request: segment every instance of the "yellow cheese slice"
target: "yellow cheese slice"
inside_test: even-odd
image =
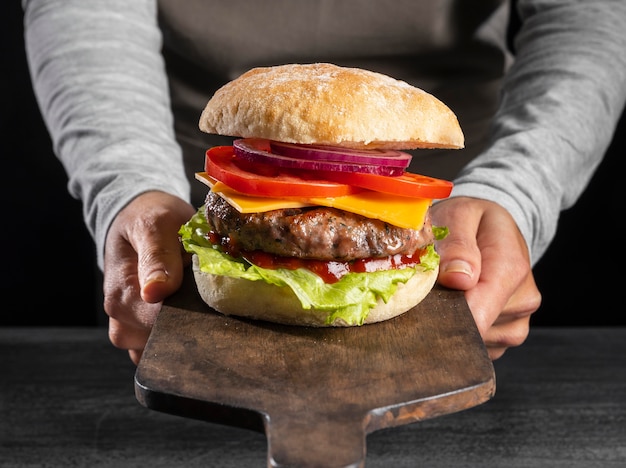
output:
[[[218,194],[227,201],[227,202],[241,213],[250,213],[270,211],[272,210],[290,208],[301,208],[315,205],[315,203],[309,202],[305,202],[299,199],[285,199],[249,196],[236,191],[204,172],[195,174],[196,179],[210,187],[212,191]]]
[[[204,173],[197,173],[196,178],[210,187],[213,192],[217,193],[241,213],[248,213],[261,212],[287,208],[298,208],[310,206],[324,206],[337,208],[346,211],[383,221],[402,228],[408,228],[418,230],[422,228],[428,208],[431,206],[432,200],[428,199],[397,196],[368,190],[356,194],[339,197],[329,198],[318,197],[304,199],[300,198],[286,199],[278,199],[245,195],[231,189],[229,187]]]
[[[418,230],[422,229],[427,211],[433,201],[429,199],[404,197],[367,190],[356,194],[341,197],[329,198],[312,198],[308,200],[317,205],[332,207],[380,220],[402,228],[406,228]]]

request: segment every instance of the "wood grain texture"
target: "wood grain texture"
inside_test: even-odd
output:
[[[225,468],[260,467],[266,464],[267,442],[264,433],[148,410],[137,402],[133,392],[133,377],[135,370],[126,352],[115,348],[109,343],[106,328],[87,327],[0,327],[0,467],[48,467],[135,468],[140,466],[175,468]],[[497,393],[490,401],[471,409],[371,433],[367,437],[367,468],[546,468],[623,468],[626,464],[626,328],[589,328],[533,327],[526,343],[519,348],[510,350],[494,364],[497,377]]]
[[[495,390],[494,370],[461,292],[437,288],[420,305],[402,316],[381,323],[351,328],[317,328],[284,326],[223,316],[209,309],[199,298],[188,274],[185,285],[161,310],[136,373],[136,396],[143,405],[156,410],[235,426],[264,431],[268,439],[268,466],[364,466],[366,454],[365,435],[376,430],[407,424],[470,408],[491,399]]]

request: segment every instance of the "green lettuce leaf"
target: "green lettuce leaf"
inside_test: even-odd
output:
[[[209,227],[201,208],[179,231],[181,241],[186,251],[198,255],[200,270],[211,274],[222,275],[254,281],[263,281],[278,286],[287,286],[291,288],[300,301],[304,309],[312,308],[328,311],[327,324],[339,318],[351,325],[361,325],[372,307],[376,306],[378,296],[385,302],[395,293],[398,283],[405,283],[418,271],[416,267],[367,273],[349,273],[333,284],[327,284],[317,275],[306,269],[266,269],[251,264],[242,259],[234,258],[223,252],[220,247],[213,244],[208,240]],[[431,245],[420,259],[422,269],[435,269],[439,263],[439,256]]]

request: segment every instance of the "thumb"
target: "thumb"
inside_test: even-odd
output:
[[[140,262],[138,273],[142,299],[148,303],[156,303],[161,301],[175,292],[179,288],[182,283],[183,275],[183,261],[179,246],[177,251],[166,250],[149,256],[150,260],[144,263]]]
[[[160,302],[178,290],[183,281],[184,266],[190,262],[190,255],[184,252],[178,237],[179,226],[190,217],[194,210],[183,205],[177,209],[155,213],[151,223],[142,223],[141,233],[135,239],[134,246],[137,253],[137,271],[142,301],[149,303],[155,303]]]
[[[438,280],[441,285],[452,289],[465,290],[471,289],[477,284],[481,271],[481,255],[477,243],[477,233],[481,217],[479,213],[472,213],[467,204],[463,205],[458,199],[452,199],[442,202],[433,207],[433,221],[436,225],[449,227],[449,234],[443,239],[436,242],[436,249],[440,256],[440,267]]]

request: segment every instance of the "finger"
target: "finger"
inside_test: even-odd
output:
[[[467,290],[475,286],[480,276],[481,270],[481,254],[476,242],[477,233],[481,216],[480,212],[472,213],[472,204],[462,203],[460,198],[445,201],[440,203],[433,208],[433,224],[448,227],[449,233],[446,238],[436,242],[436,249],[440,256],[440,268],[438,280],[441,285],[454,289]]]
[[[530,329],[530,317],[539,308],[541,301],[541,295],[535,283],[533,275],[530,271],[522,283],[514,292],[508,300],[502,312],[496,319],[483,336],[491,360],[499,359],[508,348],[519,346],[524,343],[528,336]]]
[[[193,215],[194,211],[190,205],[184,204],[168,205],[167,201],[158,198],[154,204],[150,204],[150,195],[144,197],[150,208],[150,212],[137,219],[130,229],[128,239],[130,244],[136,253],[137,265],[137,279],[140,290],[141,298],[148,303],[156,303],[161,301],[179,288],[182,282],[184,263],[189,261],[189,256],[185,254],[178,238],[178,231],[181,225]],[[178,202],[172,199],[173,204]]]
[[[482,337],[486,336],[488,330],[505,309],[511,298],[520,293],[519,291],[527,277],[532,275],[527,248],[524,240],[512,219],[508,216],[503,216],[502,210],[487,210],[481,220],[477,237],[477,243],[481,253],[482,267],[482,273],[476,287],[466,292],[466,297]]]
[[[136,365],[138,365],[143,353],[143,350],[137,350],[131,349],[128,351],[131,361]]]
[[[137,326],[119,321],[113,318],[109,318],[109,339],[114,346],[118,348],[128,350],[132,361],[137,365],[139,356],[140,357],[150,334],[150,328]],[[138,358],[136,362],[134,358]]]
[[[438,244],[437,249],[442,258],[441,263],[440,283],[446,286],[465,290],[465,296],[479,331],[484,340],[491,358],[497,360],[509,347],[521,345],[528,335],[530,316],[539,306],[541,298],[533,278],[526,244],[512,218],[497,205],[486,201],[474,201],[470,199],[456,199],[439,203],[435,208],[433,222],[450,227],[450,236]]]
[[[537,287],[532,274],[528,274],[521,286],[515,291],[505,306],[503,311],[498,317],[485,335],[485,343],[490,348],[497,349],[518,346],[522,344],[526,339],[529,333],[531,316],[539,307],[541,303],[541,295]]]
[[[140,297],[140,289],[137,272],[137,258],[136,253],[130,244],[122,236],[110,234],[107,240],[105,253],[103,289],[104,295],[104,308],[108,316],[121,322],[135,325],[142,323],[147,326],[150,322],[150,318],[143,310],[142,306],[143,302]]]
[[[117,347],[129,350],[129,357],[137,364],[164,298],[174,292],[181,285],[184,257],[178,238],[178,230],[195,212],[194,208],[179,198],[160,192],[149,192],[138,197],[119,213],[110,228],[106,240],[104,260],[104,282],[103,286],[105,311],[109,316],[109,340]]]
[[[176,230],[159,229],[150,233],[149,241],[136,246],[138,261],[137,265],[138,271],[138,279],[141,297],[145,302],[152,303],[160,302],[179,288],[183,278],[184,253],[178,238]]]
[[[104,308],[109,317],[109,339],[114,346],[123,349],[140,349],[144,346],[159,308],[158,304],[149,304],[140,299],[139,284],[137,277],[137,268],[136,255],[131,246],[120,237],[110,237],[110,241],[106,244],[110,248],[109,252],[115,252],[116,260],[105,261],[105,269],[103,289],[104,293]]]
[[[507,349],[521,345],[526,339],[529,333],[530,327],[530,316],[512,318],[505,323],[500,323],[496,324],[490,328],[485,337],[484,341],[489,353],[490,357],[494,360],[502,356]]]

